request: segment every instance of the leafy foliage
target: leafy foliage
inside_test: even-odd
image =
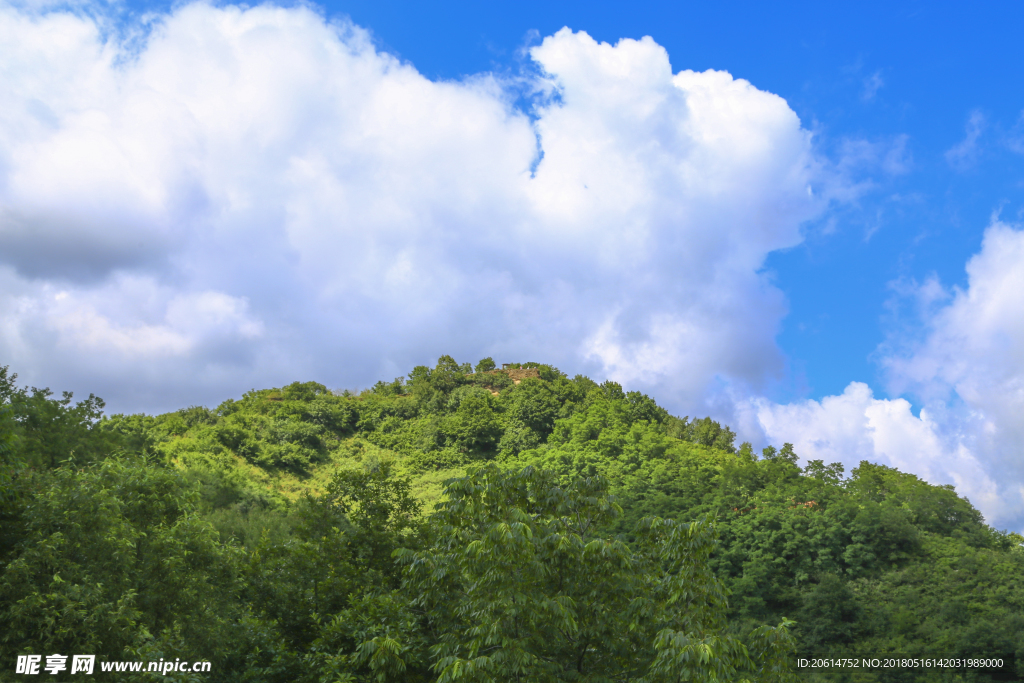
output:
[[[796,655],[994,656],[1008,662],[1004,672],[969,672],[969,680],[1017,680],[1024,675],[1024,538],[987,527],[978,511],[952,489],[867,461],[847,474],[841,465],[810,461],[802,469],[791,444],[755,451],[717,421],[672,417],[648,396],[533,362],[498,368],[490,357],[472,366],[442,355],[437,364],[360,392],[334,392],[313,381],[254,391],[212,409],[197,405],[163,415],[102,415],[103,401],[15,385],[16,375],[0,370],[0,659],[31,652],[94,652],[107,659],[200,657],[214,661],[214,681],[551,681],[788,680]],[[944,681],[943,672],[909,672],[812,675],[811,680]]]
[[[491,465],[449,483],[447,503],[431,518],[437,533],[432,547],[420,552],[404,549],[396,554],[406,567],[405,587],[413,597],[410,604],[425,613],[427,630],[440,634],[439,642],[430,648],[431,668],[439,681],[559,681],[704,679],[714,674],[726,681],[746,666],[756,673],[764,668],[764,653],[755,663],[740,640],[722,633],[726,603],[723,587],[707,566],[714,541],[713,528],[705,521],[683,524],[657,518],[644,519],[633,548],[603,532],[622,510],[609,498],[603,478],[577,479],[565,488],[556,485],[552,473],[530,467],[508,472]],[[785,651],[790,642],[785,637],[773,642],[775,649]]]

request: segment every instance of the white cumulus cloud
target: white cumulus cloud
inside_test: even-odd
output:
[[[800,243],[800,224],[821,212],[832,190],[805,129],[785,101],[725,72],[674,71],[665,50],[649,38],[602,43],[565,28],[530,50],[533,74],[510,82],[485,73],[462,81],[433,81],[375,47],[360,27],[327,19],[308,7],[218,7],[196,2],[155,18],[144,40],[122,44],[86,13],[0,5],[0,355],[26,382],[100,393],[115,410],[158,410],[216,401],[254,387],[312,378],[336,387],[365,385],[450,352],[459,359],[540,360],[654,389],[676,407],[703,403],[722,382],[755,387],[783,369],[774,337],[786,308],[783,296],[760,271],[768,252]],[[524,88],[537,99],[529,112],[512,105]]]

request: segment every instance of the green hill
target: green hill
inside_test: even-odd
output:
[[[101,660],[209,660],[211,673],[170,672],[168,680],[267,681],[657,680],[708,679],[788,680],[799,658],[978,658],[1002,660],[1002,667],[795,670],[800,680],[871,681],[1024,680],[1024,538],[988,528],[978,511],[952,490],[867,461],[847,475],[841,465],[813,461],[801,469],[789,443],[757,453],[712,419],[674,418],[645,395],[531,362],[497,371],[489,358],[472,368],[445,356],[436,365],[360,392],[333,392],[313,381],[251,392],[212,409],[195,406],[159,416],[102,414],[102,400],[54,399],[47,390],[19,388],[5,367],[0,372],[1,403],[0,664],[9,675],[18,654],[93,653]]]

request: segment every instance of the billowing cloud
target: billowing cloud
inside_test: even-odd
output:
[[[799,243],[801,223],[821,212],[830,190],[805,129],[785,101],[725,72],[673,71],[667,52],[649,38],[606,44],[565,28],[532,49],[533,74],[510,83],[486,74],[456,82],[428,80],[411,66],[375,49],[364,30],[303,8],[189,5],[154,19],[144,40],[120,44],[92,18],[68,12],[0,7],[0,288],[0,355],[25,381],[100,393],[115,410],[156,410],[217,401],[251,387],[314,378],[336,387],[367,385],[449,352],[461,360],[542,360],[652,388],[679,407],[704,402],[720,384],[756,387],[783,368],[774,337],[786,308],[783,296],[760,272],[767,253]],[[512,105],[524,88],[536,103],[528,112]]]
[[[880,349],[880,360],[888,374],[890,392],[916,397],[924,407],[916,417],[905,399],[876,399],[867,385],[852,382],[842,395],[778,406],[760,398],[747,404],[756,424],[774,441],[792,441],[801,456],[842,462],[853,467],[862,459],[889,464],[937,483],[953,484],[997,525],[1017,529],[1024,528],[1024,461],[1020,447],[1024,437],[1024,231],[995,219],[986,231],[980,252],[967,262],[968,288],[944,288],[933,278],[918,286],[901,286],[901,296],[912,298],[920,318],[899,329]]]

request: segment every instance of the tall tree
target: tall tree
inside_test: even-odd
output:
[[[410,608],[422,614],[422,627],[434,637],[428,658],[439,683],[470,681],[625,681],[728,680],[741,675],[760,680],[782,680],[787,676],[785,657],[793,646],[785,627],[763,628],[752,634],[753,657],[741,640],[725,631],[725,591],[707,564],[715,539],[713,525],[707,520],[686,524],[660,518],[645,518],[637,532],[638,542],[631,547],[605,533],[609,524],[621,513],[600,477],[582,478],[560,487],[551,472],[531,467],[509,472],[490,465],[447,483],[445,503],[430,521],[436,535],[431,546],[421,551],[400,549],[395,554],[405,567],[404,589]],[[394,631],[376,635],[361,646],[362,662],[376,672],[378,680],[400,680],[407,666],[402,654],[414,652]]]

